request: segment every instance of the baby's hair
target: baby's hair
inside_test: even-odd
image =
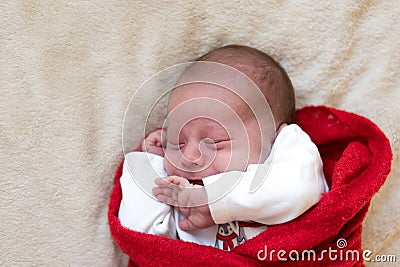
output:
[[[292,123],[295,115],[295,99],[293,86],[284,68],[270,56],[263,52],[257,49],[240,45],[229,45],[211,51],[197,59],[197,61],[207,61],[225,64],[237,69],[245,74],[256,83],[269,103],[277,127],[283,123]]]

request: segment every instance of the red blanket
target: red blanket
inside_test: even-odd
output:
[[[390,171],[392,156],[389,141],[376,125],[367,119],[354,114],[320,106],[318,107],[307,107],[297,111],[296,122],[311,138],[318,147],[324,164],[324,172],[330,188],[329,193],[324,193],[319,203],[301,216],[294,220],[283,224],[271,226],[261,234],[228,252],[214,248],[177,240],[136,232],[121,226],[117,216],[122,194],[119,180],[122,170],[122,163],[115,176],[115,185],[110,199],[108,216],[111,234],[122,251],[130,256],[129,266],[187,266],[191,265],[222,266],[327,266],[363,266],[363,259],[361,243],[362,222],[368,209],[371,199],[383,184]]]

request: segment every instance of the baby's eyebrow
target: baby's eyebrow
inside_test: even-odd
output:
[[[228,136],[224,137],[219,137],[209,138],[211,139],[215,142],[229,141],[232,139]]]
[[[215,140],[226,140],[231,139],[230,135],[224,131],[222,133],[222,131],[218,133],[211,133],[209,136],[210,139]]]

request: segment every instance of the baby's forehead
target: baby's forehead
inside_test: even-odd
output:
[[[228,129],[241,129],[243,126],[253,122],[257,119],[247,104],[237,95],[228,89],[214,85],[197,83],[183,86],[175,89],[171,94],[169,102],[167,121],[168,128],[174,132],[179,132],[181,128],[186,127],[192,129],[206,131],[206,129],[216,134],[221,127]],[[189,122],[197,120],[194,124]]]
[[[169,107],[174,107],[178,103],[199,97],[208,97],[216,99],[231,106],[234,109],[248,109],[249,106],[253,108],[261,105],[268,106],[269,104],[263,91],[255,81],[261,78],[254,74],[260,72],[260,67],[253,58],[237,60],[234,65],[232,55],[223,58],[223,62],[199,61],[195,62],[185,69],[176,82],[177,87],[173,91],[169,103]]]
[[[249,108],[245,101],[239,96],[234,92],[227,88],[213,84],[197,82],[180,86],[172,91],[169,98],[168,111],[169,112],[178,106],[185,106],[190,109],[191,107],[190,103],[199,103],[199,108],[209,109],[213,105],[220,103],[227,106],[234,111],[239,115],[244,112],[246,112]]]

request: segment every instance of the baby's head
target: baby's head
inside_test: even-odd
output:
[[[244,171],[249,164],[264,162],[269,153],[275,137],[281,127],[293,121],[295,109],[293,87],[284,69],[269,56],[260,51],[253,48],[241,46],[227,46],[212,51],[199,58],[199,62],[214,62],[220,64],[213,64],[236,70],[235,73],[248,76],[251,80],[233,77],[231,72],[210,71],[209,67],[196,66],[186,71],[181,77],[177,87],[171,94],[168,106],[168,115],[167,140],[165,154],[165,166],[168,174],[182,176],[194,182],[206,176],[233,170]],[[212,82],[194,82],[205,80],[201,75],[211,76],[215,75],[219,79],[239,89],[231,90]],[[264,104],[266,99],[272,112],[273,117],[265,110],[254,104],[250,104],[261,99]],[[263,112],[261,116],[266,118],[267,122],[260,123],[260,109]],[[255,91],[250,91],[251,83],[254,88],[260,88]],[[242,96],[247,94],[247,98]],[[263,127],[268,129],[264,131]]]
[[[283,67],[270,56],[261,51],[251,47],[236,45],[231,45],[216,49],[200,57],[197,61],[206,61],[220,63],[227,65],[234,68],[248,76],[259,88],[267,101],[272,111],[277,129],[283,123],[292,124],[295,114],[295,101],[294,90],[291,81]]]

